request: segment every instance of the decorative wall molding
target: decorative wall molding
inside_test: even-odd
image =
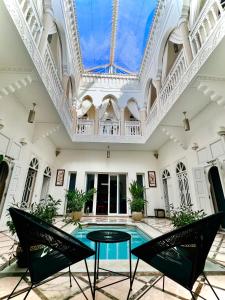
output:
[[[142,76],[147,63],[147,61],[149,65],[149,59],[153,53],[156,43],[157,38],[158,40],[159,35],[159,31],[161,31],[162,25],[161,26],[163,18],[165,20],[166,9],[167,3],[170,1],[166,0],[159,0],[157,9],[156,10],[153,23],[152,26],[149,36],[142,62],[140,70],[140,76]]]
[[[59,130],[60,126],[60,124],[56,123],[51,123],[46,122],[42,123],[35,123],[35,127],[33,136],[32,141],[32,143],[36,143],[38,140],[46,138],[50,136],[54,133]]]
[[[84,70],[83,69],[81,53],[80,45],[79,40],[79,34],[78,29],[77,18],[74,6],[75,6],[75,1],[71,0],[64,0],[66,1],[62,1],[63,5],[63,12],[66,25],[66,32],[67,30],[69,44],[71,48],[71,56],[74,66],[73,65],[74,70],[79,70],[79,77],[80,77]]]
[[[171,140],[176,144],[182,148],[183,149],[187,149],[187,142],[184,134],[184,130],[183,127],[181,127],[175,126],[177,127],[171,126],[162,126],[161,131]]]
[[[26,87],[32,83],[32,79],[30,75],[27,76],[19,79],[1,88],[0,89],[0,99],[5,96],[7,96],[14,93],[18,90],[24,87]]]
[[[91,78],[93,80],[103,78],[118,80],[122,79],[127,80],[133,80],[137,81],[139,80],[139,76],[137,75],[131,75],[115,74],[97,74],[83,73],[82,75],[82,79]]]
[[[181,78],[170,94],[166,101],[162,103],[160,98],[156,103],[157,107],[157,114],[155,115],[155,119],[152,123],[152,119],[146,126],[146,132],[149,134],[146,137],[147,140],[152,134],[161,121],[191,82],[197,73],[200,69],[205,63],[209,57],[219,44],[225,35],[225,13],[223,12],[222,16],[215,25],[213,29],[208,37],[205,41],[198,53],[194,58],[192,62],[188,67],[186,71]]]
[[[34,39],[32,34],[31,29],[28,24],[21,9],[20,4],[18,0],[4,0],[5,5],[19,33],[24,44],[27,49],[30,56],[40,76],[42,81],[46,88],[48,93],[58,112],[63,122],[64,121],[60,109],[61,98],[63,97],[63,89],[59,79],[56,84],[55,79],[52,75],[53,71],[51,67],[47,64],[46,57],[42,57],[38,48],[38,45]],[[71,131],[68,131],[69,135],[71,135]]]

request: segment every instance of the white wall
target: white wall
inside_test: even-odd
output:
[[[57,158],[55,165],[57,169],[65,169],[65,175],[63,187],[52,186],[53,196],[64,201],[61,208],[61,212],[63,214],[65,194],[69,182],[68,173],[72,171],[77,172],[76,187],[79,189],[85,190],[86,180],[85,172],[108,173],[127,173],[127,186],[132,180],[136,180],[136,173],[145,173],[145,186],[148,188],[147,171],[152,170],[156,171],[157,181],[158,179],[158,168],[157,166],[158,162],[154,157],[152,153],[148,151],[111,151],[109,160],[106,157],[106,151],[86,150],[63,150]],[[154,208],[161,208],[162,205],[159,194],[159,187],[155,188],[149,188],[146,190],[148,203],[148,215],[153,215],[154,211]],[[129,194],[127,198],[130,198]]]
[[[39,202],[43,178],[43,175],[46,165],[53,169],[54,167],[55,151],[55,147],[48,138],[41,138],[33,144],[32,140],[34,132],[34,124],[30,124],[27,122],[28,112],[13,94],[0,99],[0,107],[2,107],[0,114],[0,119],[3,119],[5,126],[0,132],[0,153],[15,158],[10,163],[10,168],[14,169],[18,167],[19,173],[17,179],[13,178],[13,172],[12,174],[10,182],[14,184],[14,191],[11,196],[7,195],[5,199],[5,202],[1,216],[0,225],[1,230],[7,219],[6,217],[7,209],[12,202],[12,198],[14,198],[16,202],[21,202],[26,178],[29,165],[32,158],[35,157],[39,160],[39,165],[35,187],[34,189],[32,202]],[[23,147],[19,142],[21,138],[25,138],[29,143]],[[12,190],[9,182],[10,193]]]
[[[170,170],[173,187],[174,198],[169,200],[177,207],[180,203],[179,192],[175,170],[177,162],[180,161],[184,162],[187,168],[192,202],[195,208],[199,209],[201,208],[196,196],[195,185],[193,174],[193,168],[200,167],[204,168],[205,172],[205,180],[207,185],[209,186],[207,171],[211,165],[209,161],[217,159],[224,168],[225,166],[225,146],[224,139],[218,136],[217,132],[220,126],[224,126],[224,110],[219,106],[217,104],[211,103],[199,114],[190,122],[191,126],[191,131],[183,134],[187,136],[186,137],[188,147],[186,151],[170,140],[159,149],[159,168],[161,172],[165,169]],[[208,210],[212,213],[213,211],[211,199],[207,198],[207,204]],[[195,141],[199,145],[199,149],[195,152],[191,147]],[[222,176],[221,180],[225,185],[225,178]],[[220,175],[223,175],[222,171]]]

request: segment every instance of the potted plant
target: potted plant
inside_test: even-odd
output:
[[[204,210],[199,210],[195,211],[192,209],[193,205],[194,204],[185,205],[187,204],[181,204],[180,207],[179,207],[175,209],[173,205],[170,205],[170,219],[174,227],[177,228],[187,225],[193,222],[201,219],[206,216]]]
[[[130,183],[129,190],[131,194],[132,199],[130,201],[130,206],[132,214],[132,219],[135,221],[139,221],[143,218],[144,206],[147,201],[145,200],[144,199],[144,187],[134,180]]]
[[[58,205],[62,202],[60,200],[56,200],[50,195],[48,195],[47,199],[43,199],[37,204],[38,203],[33,203],[29,211],[32,215],[36,216],[45,221],[51,224],[53,223],[57,214],[58,209]],[[17,246],[16,251],[17,263],[19,267],[26,267],[27,258],[24,254],[24,253],[22,249],[17,241],[16,240],[13,246],[13,249],[15,245]],[[44,246],[42,245],[34,245],[36,246],[32,246],[30,250],[31,250],[34,255],[39,256],[43,251]],[[7,221],[7,225],[12,235],[16,233],[15,227],[13,222],[11,219]],[[19,208],[19,204],[13,202],[13,206],[15,206]]]
[[[195,221],[199,220],[206,216],[204,210],[200,210],[194,211],[193,208],[192,210],[193,204],[188,204],[190,205],[185,204],[181,204],[180,207],[179,207],[175,209],[173,205],[170,205],[170,219],[172,223],[175,228],[179,228],[186,225],[190,224]],[[187,244],[180,246],[182,250],[189,254],[190,258],[194,252],[196,248],[195,244]]]
[[[70,215],[73,221],[78,221],[81,219],[82,215],[82,211],[86,202],[92,200],[92,196],[96,191],[94,188],[89,190],[86,192],[82,192],[84,191],[76,189],[74,190],[68,190],[66,194],[67,202],[67,213],[70,213]]]
[[[4,157],[1,153],[0,156],[0,163],[3,161]]]

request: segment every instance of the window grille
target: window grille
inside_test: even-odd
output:
[[[180,194],[181,205],[190,205],[191,203],[191,198],[189,188],[188,178],[187,173],[186,166],[181,162],[179,162],[176,167],[176,172],[178,180],[178,183]]]

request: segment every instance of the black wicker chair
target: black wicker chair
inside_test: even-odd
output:
[[[190,291],[193,300],[195,298],[195,294],[192,290],[194,284],[198,277],[202,274],[217,298],[219,299],[204,273],[204,268],[206,259],[222,220],[225,216],[225,213],[220,212],[209,216],[185,226],[167,233],[133,249],[131,252],[133,254],[138,258],[137,261],[132,279],[132,283],[127,298],[128,300],[131,291],[138,265],[140,259],[160,271],[163,275],[156,279],[156,281],[145,290],[137,299],[139,299],[163,277],[163,292],[164,290],[164,283],[165,275]],[[198,295],[198,297],[206,299],[199,295]]]
[[[21,246],[27,258],[27,269],[9,296],[8,299],[18,295],[15,291],[18,286],[24,277],[29,273],[31,279],[31,283],[24,298],[26,299],[31,289],[40,285],[61,275],[59,275],[49,278],[49,277],[66,268],[69,267],[70,288],[72,285],[71,277],[72,276],[86,299],[88,299],[75,277],[71,272],[70,267],[71,265],[84,259],[92,295],[93,297],[93,293],[86,258],[94,254],[96,252],[72,236],[54,226],[43,221],[39,218],[19,209],[11,207],[9,211],[16,229],[16,232]],[[44,255],[38,257],[33,255],[29,248],[35,245],[43,245],[47,246],[47,250]]]

